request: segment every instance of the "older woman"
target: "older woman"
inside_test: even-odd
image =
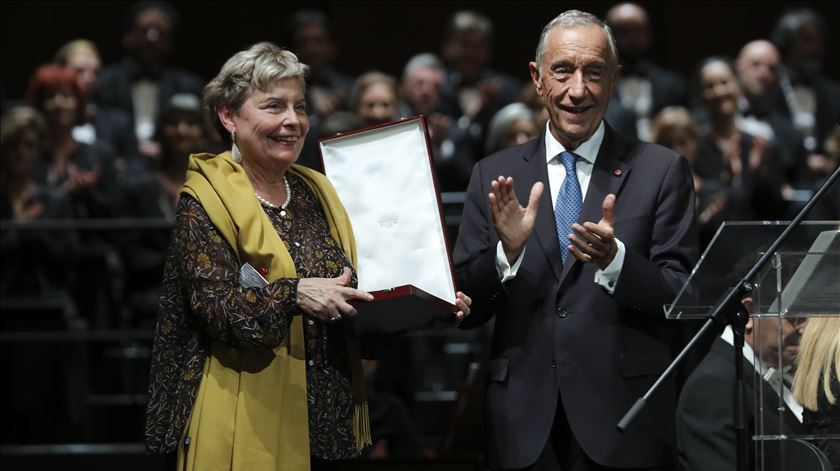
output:
[[[351,302],[372,300],[371,295],[355,289],[353,234],[344,209],[330,183],[320,174],[295,164],[309,128],[304,95],[304,75],[308,69],[294,54],[264,42],[234,55],[205,89],[204,103],[221,134],[232,145],[231,151],[217,155],[201,154],[191,156],[164,276],[152,361],[150,400],[147,411],[146,440],[149,451],[178,453],[179,469],[308,469],[326,461],[356,457],[370,441],[366,400],[358,346],[344,319],[357,313]],[[469,298],[458,293],[459,319],[469,312]],[[259,272],[267,283],[249,282],[247,272]]]

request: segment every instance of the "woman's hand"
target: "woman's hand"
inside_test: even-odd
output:
[[[459,310],[456,314],[456,317],[452,324],[456,327],[460,325],[466,317],[470,315],[470,306],[472,302],[471,298],[462,292],[458,291],[456,294],[456,301],[455,303]]]
[[[323,321],[334,322],[339,320],[344,316],[354,316],[358,312],[348,301],[352,300],[373,301],[372,294],[349,287],[352,274],[349,268],[345,267],[341,275],[334,278],[303,278],[299,280],[297,290],[297,304],[305,313]]]
[[[454,317],[446,319],[436,318],[431,322],[430,327],[434,329],[441,330],[452,327],[459,327],[465,318],[470,315],[470,306],[472,302],[471,298],[460,291],[456,293],[456,298],[455,305],[459,310]]]

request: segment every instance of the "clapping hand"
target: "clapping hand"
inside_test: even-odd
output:
[[[533,231],[536,219],[538,205],[544,186],[542,182],[537,182],[532,186],[527,207],[522,207],[514,193],[513,184],[513,178],[499,176],[497,180],[491,182],[491,191],[488,195],[488,201],[494,226],[502,243],[503,248],[509,263],[513,263],[520,255],[527,240]]]
[[[569,248],[571,253],[579,260],[585,263],[593,262],[603,271],[614,259],[618,249],[614,234],[614,215],[615,195],[609,194],[604,199],[602,205],[602,218],[597,224],[592,222],[585,222],[581,225],[576,223],[572,225],[574,233],[568,236],[572,243]]]

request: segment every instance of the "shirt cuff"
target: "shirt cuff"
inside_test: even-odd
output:
[[[503,283],[507,282],[515,277],[524,257],[525,249],[524,247],[522,251],[517,259],[512,266],[508,262],[507,257],[503,250],[501,241],[497,244],[496,259],[496,268],[501,281]]]
[[[625,246],[619,239],[615,239],[617,244],[617,252],[612,262],[603,270],[600,269],[595,272],[595,282],[603,287],[609,294],[613,294],[620,275],[625,257]]]

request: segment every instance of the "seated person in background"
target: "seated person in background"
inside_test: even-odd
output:
[[[115,182],[114,158],[106,149],[98,145],[91,145],[75,140],[73,129],[85,121],[87,99],[79,87],[74,70],[55,65],[44,65],[35,72],[29,83],[25,100],[44,115],[47,126],[49,147],[45,158],[39,161],[36,170],[36,178],[40,183],[66,192],[72,206],[74,217],[108,217],[111,213],[111,205]]]
[[[681,392],[677,409],[676,430],[680,469],[687,471],[736,470],[736,435],[734,426],[733,405],[735,378],[735,365],[733,357],[733,331],[728,325],[722,335],[715,340],[711,350],[689,377]],[[782,318],[779,333],[779,318],[751,316],[746,325],[743,351],[744,375],[744,406],[747,417],[747,437],[760,432],[768,435],[802,433],[802,407],[793,397],[788,385],[791,375],[789,369],[793,366],[804,324],[800,318]],[[758,457],[753,454],[756,447],[750,442],[747,469],[775,469],[776,463],[764,463],[765,468],[756,468]],[[752,415],[759,407],[755,403],[758,387],[763,388],[763,432],[756,429],[762,418]],[[779,430],[780,390],[784,406],[783,421]],[[784,371],[778,371],[771,365],[777,365],[780,354],[785,367]],[[749,311],[752,301],[749,297],[743,301]]]
[[[537,126],[540,129],[544,128],[549,118],[548,111],[531,83],[526,83],[522,88],[518,101],[528,106],[534,114]]]
[[[638,4],[623,2],[612,7],[606,14],[607,23],[613,30],[619,51],[619,61],[622,67],[621,76],[616,85],[607,116],[607,121],[622,134],[647,141],[650,137],[651,120],[659,111],[667,106],[683,105],[686,101],[687,91],[685,81],[679,74],[654,64],[648,57],[652,40],[652,30],[647,12]],[[630,111],[628,115],[622,110]]]
[[[160,157],[160,146],[154,139],[156,122],[159,114],[174,95],[184,93],[201,96],[203,84],[202,79],[187,71],[167,64],[174,48],[174,41],[179,23],[179,15],[170,3],[160,1],[134,3],[128,15],[127,28],[121,40],[127,54],[122,62],[105,67],[100,74],[96,102],[99,106],[120,109],[129,115],[131,129],[137,139],[137,150],[135,154],[143,157],[130,162],[129,165],[151,168],[151,161]]]
[[[34,109],[27,107],[18,107],[9,109],[3,116],[0,132],[0,220],[23,223],[43,219],[59,219],[72,217],[71,209],[62,191],[39,183],[35,178],[35,170],[47,151],[47,127],[42,115]],[[2,279],[0,283],[0,293],[4,296],[36,295],[63,287],[72,252],[70,248],[75,241],[72,231],[64,231],[57,238],[55,233],[40,231],[2,231]]]
[[[840,435],[840,317],[814,316],[807,319],[796,359],[796,370],[792,387],[794,398],[804,406],[803,419],[805,433],[819,436],[830,435]],[[840,440],[821,440],[816,444],[825,452],[835,470],[840,469]]]
[[[701,179],[694,170],[695,162],[697,157],[699,141],[698,126],[687,110],[682,107],[667,107],[654,117],[651,129],[651,142],[667,147],[684,156],[692,169],[692,174],[695,191],[698,228],[701,252],[716,232],[721,221],[721,212],[726,204],[726,194],[725,189],[718,181]]]
[[[296,11],[286,23],[286,39],[292,51],[297,54],[301,61],[310,67],[310,72],[307,78],[306,95],[310,114],[316,118],[316,124],[336,111],[347,109],[347,102],[353,83],[353,78],[336,70],[333,65],[340,52],[333,38],[330,20],[323,12],[311,9]]]
[[[701,101],[710,122],[701,129],[698,152],[693,168],[697,177],[721,185],[726,191],[726,202],[720,213],[720,220],[780,219],[785,213],[785,207],[781,192],[783,176],[777,147],[773,141],[766,141],[739,130],[737,126],[737,119],[739,114],[738,103],[743,94],[730,62],[723,57],[709,57],[700,64],[697,80]]]
[[[441,191],[462,191],[466,188],[477,153],[474,141],[466,130],[454,125],[454,119],[444,112],[441,95],[445,71],[443,64],[436,55],[429,53],[422,53],[414,56],[408,61],[404,69],[400,91],[402,99],[399,113],[403,117],[422,114],[426,117],[438,179]]]
[[[829,43],[830,30],[825,20],[813,9],[806,7],[798,7],[785,12],[778,20],[772,35],[772,39],[782,56],[783,67],[780,79],[781,87],[772,93],[770,99],[770,108],[784,114],[804,137],[803,144],[809,155],[808,160],[818,160],[823,156],[825,139],[840,121],[840,84],[823,73],[824,62]]]
[[[439,58],[434,54],[426,52],[412,56],[405,65],[401,82],[399,88],[401,100],[400,105],[400,115],[409,116],[422,114],[429,118],[433,115],[438,115],[441,104],[441,92],[445,71],[443,64]],[[451,124],[451,119],[447,122]]]
[[[473,11],[458,11],[450,19],[445,27],[442,38],[441,55],[447,66],[443,89],[442,110],[456,120],[457,125],[466,130],[474,126],[471,132],[479,143],[483,142],[484,130],[492,117],[500,108],[515,101],[520,92],[521,82],[510,76],[490,68],[493,49],[493,26],[488,17]]]
[[[504,149],[527,142],[537,137],[540,132],[533,113],[527,106],[521,103],[513,103],[504,107],[494,116],[489,125],[485,147],[485,154],[489,155]]]
[[[392,77],[377,70],[360,75],[354,84],[350,97],[350,107],[357,115],[365,127],[386,123],[398,119],[398,98],[397,81]]]
[[[775,46],[767,40],[754,40],[743,46],[735,60],[735,68],[743,95],[739,102],[740,113],[736,123],[740,130],[756,137],[769,141],[774,140],[779,148],[782,168],[785,173],[785,181],[786,187],[800,179],[806,165],[806,154],[801,133],[793,127],[789,119],[781,113],[770,108],[768,100],[772,93],[777,92],[779,87],[780,56]]]
[[[189,155],[210,149],[209,130],[205,127],[199,101],[191,95],[176,95],[158,120],[156,141],[161,142],[161,155],[155,170],[138,174],[120,186],[116,196],[115,213],[119,218],[154,218],[174,221],[181,188],[185,181]],[[127,273],[124,311],[125,319],[148,323],[145,327],[152,328],[159,296],[158,289],[162,276],[171,230],[167,227],[122,232],[118,244]]]
[[[128,159],[137,158],[137,142],[132,129],[131,120],[126,112],[115,108],[98,106],[92,102],[98,91],[98,75],[101,68],[101,59],[96,45],[87,39],[78,39],[66,43],[57,52],[54,60],[56,64],[75,70],[79,87],[87,99],[87,121],[74,128],[73,135],[76,140],[88,144],[99,144],[108,149],[118,160],[114,163],[118,171],[126,170]]]

